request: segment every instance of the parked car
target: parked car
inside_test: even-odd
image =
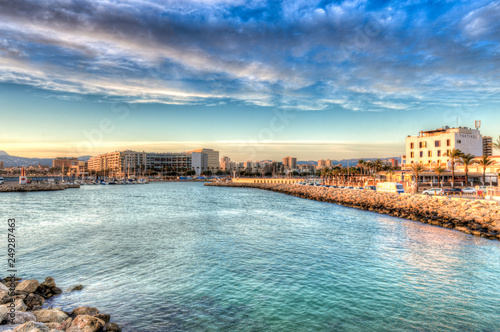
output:
[[[442,189],[440,188],[433,188],[425,190],[423,192],[424,195],[442,195],[446,192]]]
[[[445,189],[445,194],[448,195],[458,195],[462,193],[462,190],[459,188],[453,188],[449,189]]]
[[[462,189],[462,193],[467,194],[474,194],[474,196],[477,192],[476,189],[471,187],[467,187],[467,188]]]
[[[4,178],[2,177],[0,177],[0,185],[4,184]]]
[[[371,190],[376,191],[376,186],[365,186],[364,189],[367,190]]]

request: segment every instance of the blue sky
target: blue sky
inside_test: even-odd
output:
[[[406,135],[447,125],[473,126],[475,119],[483,120],[482,133],[494,136],[500,135],[500,1],[321,1],[317,0],[275,1],[205,0],[161,1],[30,1],[0,2],[0,117],[5,125],[0,132],[0,150],[23,156],[90,155],[127,148],[150,151],[180,151],[203,147],[215,148],[236,160],[261,159],[279,159],[288,154],[302,159],[401,156]]]

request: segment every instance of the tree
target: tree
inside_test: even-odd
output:
[[[469,166],[475,163],[475,156],[471,154],[463,154],[459,157],[459,161],[465,166],[465,171],[466,183],[468,183],[468,176]]]
[[[447,152],[446,156],[449,158],[450,158],[452,169],[452,187],[456,186],[455,185],[455,163],[458,157],[459,159],[463,154],[461,150],[454,148],[456,149],[450,150],[452,151]]]
[[[483,169],[483,185],[486,181],[486,170],[487,166],[489,166],[495,164],[495,161],[490,158],[489,156],[485,155],[484,154],[478,162],[477,162]]]
[[[433,169],[436,174],[437,174],[438,178],[438,183],[441,183],[441,176],[446,170],[446,169],[440,166],[438,166]]]
[[[499,135],[499,139],[495,142],[492,143],[492,147],[496,149],[500,150],[500,137]]]
[[[423,166],[419,163],[415,163],[411,165],[411,168],[413,175],[414,173],[416,186],[416,190],[418,193],[418,178],[420,173],[425,170],[424,169]]]
[[[358,164],[361,170],[361,173],[364,174],[364,168],[366,164],[364,160],[362,159],[361,158],[358,162]]]

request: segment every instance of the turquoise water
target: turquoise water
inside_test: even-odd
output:
[[[0,193],[0,204],[3,218],[17,218],[18,270],[25,277],[41,279],[51,275],[62,289],[80,283],[85,286],[84,291],[60,295],[50,303],[68,310],[78,305],[96,306],[108,314],[127,331],[450,331],[500,331],[500,242],[477,238],[455,231],[321,202],[310,201],[272,192],[250,189],[205,187],[200,183],[155,183],[147,185],[123,186],[90,186],[58,192]],[[6,230],[1,235],[2,250],[6,250]],[[5,271],[6,260],[0,266]]]

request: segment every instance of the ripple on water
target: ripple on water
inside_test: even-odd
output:
[[[206,187],[199,183],[154,183],[146,186],[92,186],[61,192],[14,193],[0,196],[0,205],[17,214],[19,245],[19,265],[26,276],[40,279],[52,275],[63,289],[78,283],[86,285],[82,291],[61,295],[48,303],[68,309],[80,305],[95,306],[108,313],[127,331],[241,330],[246,331],[382,331],[393,330],[416,331],[456,330],[467,331],[500,331],[498,323],[500,260],[500,243],[477,238],[451,230],[321,202],[316,202],[262,190]]]

